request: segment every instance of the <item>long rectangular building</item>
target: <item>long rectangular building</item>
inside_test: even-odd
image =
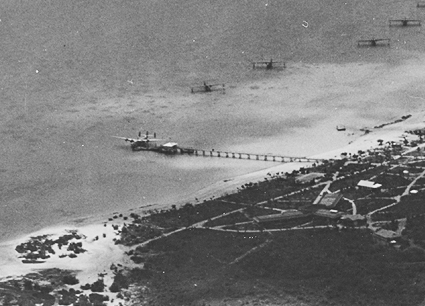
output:
[[[291,220],[306,217],[310,215],[297,210],[287,210],[289,211],[285,211],[280,214],[276,214],[259,216],[254,217],[253,220],[258,223],[278,222],[280,221]]]

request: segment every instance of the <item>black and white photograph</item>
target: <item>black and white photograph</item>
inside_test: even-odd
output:
[[[0,306],[358,306],[424,306],[425,298],[425,33],[422,24],[425,18],[425,1],[393,0],[0,0]]]

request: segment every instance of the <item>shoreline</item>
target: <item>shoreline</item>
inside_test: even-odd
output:
[[[423,96],[418,86],[421,76],[422,61],[413,60],[401,66],[357,63],[339,65],[335,64],[309,65],[294,63],[280,74],[255,73],[265,79],[232,83],[225,95],[196,95],[164,89],[152,93],[123,97],[100,97],[97,104],[80,103],[70,108],[59,109],[49,120],[49,125],[41,129],[47,132],[40,136],[41,142],[33,154],[23,154],[23,160],[16,161],[10,160],[6,169],[11,177],[4,193],[3,212],[1,220],[4,241],[17,236],[16,233],[27,233],[51,224],[50,218],[59,222],[85,218],[104,212],[114,212],[117,206],[124,210],[152,204],[166,206],[179,201],[193,201],[196,196],[192,190],[203,190],[216,183],[233,177],[273,166],[254,162],[216,161],[185,159],[151,158],[147,155],[135,155],[125,151],[125,144],[104,140],[112,135],[134,136],[139,128],[153,130],[186,146],[221,149],[238,152],[275,153],[291,156],[306,156],[341,148],[360,136],[359,128],[387,122],[418,109],[421,101],[410,97]],[[25,146],[6,142],[5,147],[17,148],[16,157]],[[337,132],[334,127],[344,123],[348,132]],[[220,186],[228,189],[232,181]],[[48,219],[42,211],[48,211]]]
[[[116,234],[111,225],[125,222],[124,220],[114,219],[109,223],[111,216],[120,214],[127,215],[134,212],[139,214],[143,212],[144,208],[159,209],[170,207],[173,203],[163,205],[149,205],[145,207],[134,208],[124,211],[88,216],[65,223],[49,227],[0,243],[0,258],[3,263],[0,267],[1,280],[6,280],[12,277],[18,277],[40,269],[57,268],[71,270],[78,270],[78,276],[83,283],[96,281],[98,273],[108,273],[110,265],[126,261],[125,255],[125,247],[115,244],[113,240]],[[32,264],[23,264],[19,259],[15,250],[16,245],[32,237],[41,235],[58,236],[69,230],[75,230],[87,237],[89,248],[88,253],[77,259],[78,264],[71,259],[58,259],[49,260],[45,263],[36,265]],[[390,125],[378,129],[374,129],[369,133],[362,136],[342,148],[311,156],[313,158],[334,159],[343,152],[356,154],[358,150],[366,150],[378,146],[377,140],[392,141],[399,140],[406,130],[422,127],[423,112],[403,122]],[[197,191],[191,194],[190,198],[198,197],[198,202],[192,204],[200,203],[205,199],[229,193],[235,192],[237,187],[252,180],[256,182],[266,177],[268,172],[290,172],[308,164],[308,163],[287,163],[242,175],[223,181],[219,181],[206,188]],[[181,205],[188,202],[186,198],[173,205]],[[105,238],[100,238],[94,242],[93,237],[107,234]],[[111,274],[105,280],[106,284],[112,283]],[[406,134],[407,139],[416,139],[414,135]],[[93,266],[94,261],[100,263]]]

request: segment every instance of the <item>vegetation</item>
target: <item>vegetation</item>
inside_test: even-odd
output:
[[[425,206],[423,200],[425,196],[425,191],[422,191],[416,194],[410,194],[402,197],[399,203],[383,211],[373,215],[373,220],[390,220],[403,218],[408,217],[408,218],[412,217],[416,215],[425,214]]]
[[[408,218],[406,224],[404,231],[403,230],[403,235],[412,240],[412,242],[422,247],[423,248],[425,248],[425,215],[417,215]]]
[[[342,179],[334,181],[331,185],[329,189],[332,193],[338,190],[342,190],[343,191],[348,188],[356,186],[360,180],[368,180],[377,175],[385,171],[388,168],[385,166],[376,166],[378,167],[371,168],[368,170],[355,175],[356,176],[348,176]],[[372,193],[368,190],[368,194]]]
[[[250,219],[246,217],[244,213],[237,211],[239,212],[232,213],[223,217],[222,217],[212,220],[209,221],[204,224],[205,227],[212,227],[224,225],[250,221]]]
[[[370,212],[375,210],[389,205],[395,203],[394,199],[383,198],[379,198],[375,197],[376,198],[357,199],[355,202],[357,208],[357,212],[358,214],[365,215]]]
[[[391,249],[379,247],[373,243],[369,232],[358,230],[342,232],[331,230],[292,231],[273,234],[272,241],[235,264],[231,264],[234,259],[253,246],[258,245],[268,237],[258,237],[251,238],[245,234],[230,235],[226,233],[209,231],[189,230],[177,234],[172,238],[167,238],[148,244],[149,251],[160,252],[159,256],[150,258],[147,263],[153,273],[147,277],[143,277],[138,281],[151,284],[151,294],[145,297],[150,305],[190,305],[200,300],[234,298],[245,296],[280,296],[282,305],[291,295],[311,305],[359,305],[360,300],[365,305],[416,305],[425,298],[423,267],[404,263],[411,263],[409,252],[398,252]]]
[[[152,224],[162,227],[162,228],[175,229],[189,226],[197,222],[209,219],[218,215],[238,209],[244,207],[244,206],[237,204],[227,203],[220,201],[209,201],[201,204],[195,205],[188,203],[180,208],[173,207],[172,209],[156,213],[144,218]]]
[[[37,273],[28,274],[19,279],[12,279],[0,284],[0,305],[46,305],[50,306],[59,304],[60,305],[84,305],[91,306],[95,304],[89,303],[89,298],[82,293],[82,291],[71,288],[68,290],[62,288],[66,285],[72,285],[76,284],[75,272],[71,271],[56,269],[41,270]],[[78,302],[87,299],[87,304]],[[55,287],[63,289],[58,290],[54,290]]]
[[[157,227],[147,224],[143,224],[131,223],[133,224],[124,225],[121,230],[121,238],[115,241],[116,244],[122,244],[128,246],[130,246],[141,243],[145,241],[161,235],[163,234],[164,230],[160,229]]]

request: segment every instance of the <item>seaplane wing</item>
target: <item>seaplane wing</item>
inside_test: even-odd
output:
[[[112,136],[112,137],[125,140],[125,141],[132,142],[140,141],[140,139],[136,139],[124,137],[118,136]]]

